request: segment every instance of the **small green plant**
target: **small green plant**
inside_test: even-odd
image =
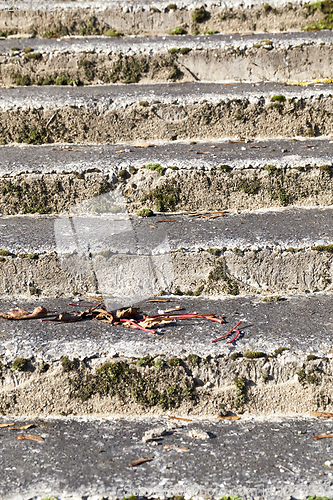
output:
[[[240,497],[236,496],[224,495],[226,496],[221,497],[220,500],[243,500]]]
[[[176,54],[181,50],[178,48],[171,48],[167,50],[169,51],[168,52],[172,54]]]
[[[120,37],[123,35],[117,31],[113,29],[111,29],[107,30],[104,34],[105,36],[114,37]]]
[[[225,172],[226,173],[231,171],[232,170],[230,166],[228,165],[222,165],[216,170],[223,172]]]
[[[48,30],[47,31],[46,30],[42,36],[44,38],[51,38],[53,37],[53,33]]]
[[[175,28],[171,30],[170,30],[169,34],[172,35],[184,35],[186,34],[186,30],[180,27],[177,27]]]
[[[33,52],[33,49],[31,47],[27,47],[23,49],[22,48],[22,52],[26,53],[27,54]]]
[[[168,365],[173,366],[179,366],[181,364],[181,360],[180,359],[176,357],[173,357],[167,360]]]
[[[271,102],[279,102],[281,103],[286,101],[286,100],[285,96],[281,95],[276,95],[271,98]]]
[[[136,215],[140,217],[150,217],[154,215],[153,211],[152,210],[147,208],[143,208],[136,212]]]
[[[283,353],[282,352],[290,350],[289,348],[285,347],[282,347],[278,348],[274,351],[273,356],[276,357]]]
[[[164,365],[164,361],[160,358],[159,358],[154,361],[154,366],[159,370],[161,370],[162,369]]]
[[[267,373],[263,373],[262,375],[262,379],[265,384],[267,382],[269,377]]]
[[[193,296],[200,296],[202,292],[204,289],[204,285],[199,286],[193,293]]]
[[[138,359],[136,363],[136,366],[152,366],[153,364],[153,360],[151,356],[149,355],[147,355],[143,357]]]
[[[324,496],[325,497],[320,496],[320,497],[315,495],[313,496],[311,496],[307,497],[307,500],[333,500],[333,498],[332,497],[328,497]]]
[[[163,175],[166,169],[167,168],[163,167],[158,163],[153,163],[155,164],[149,164],[145,165],[145,168],[156,171],[157,172],[161,175]]]
[[[281,301],[284,299],[278,295],[275,296],[264,297],[266,298],[262,299],[262,302],[276,302]]]
[[[272,10],[271,6],[267,3],[262,7],[264,7],[264,11],[267,13],[271,10]]]
[[[189,53],[192,49],[187,47],[182,47],[184,48],[181,48],[179,52],[181,53],[179,54],[185,55]]]
[[[260,181],[257,179],[248,180],[244,179],[244,180],[240,182],[237,186],[240,190],[247,194],[256,194],[260,188],[261,186]]]
[[[29,129],[28,127],[24,126],[19,133],[17,140],[17,142],[21,143],[34,144],[43,144],[49,142],[48,135],[47,131],[44,129]]]
[[[307,361],[311,361],[319,359],[318,357],[312,354],[308,354],[310,355],[307,355]]]
[[[319,245],[312,247],[312,250],[319,251],[317,252],[322,252],[333,253],[333,244],[329,244],[327,245]]]
[[[319,167],[322,172],[326,174],[330,177],[332,176],[332,167],[329,165],[322,165]]]
[[[122,179],[123,180],[124,180],[130,177],[130,176],[129,172],[125,169],[121,169],[118,174],[118,177]]]
[[[207,29],[208,30],[204,30],[203,33],[205,35],[213,35],[219,32],[217,30],[213,30]]]
[[[206,11],[204,7],[199,7],[201,8],[196,8],[192,14],[191,19],[193,23],[201,23],[207,20],[210,16],[210,14]]]
[[[33,287],[30,286],[29,289],[30,294],[33,295],[37,295],[39,294],[38,289],[39,288]]]
[[[264,169],[265,170],[267,171],[269,175],[275,175],[281,172],[281,169],[280,169],[273,165],[269,164],[265,166]]]
[[[13,47],[12,46],[11,51],[18,51],[21,50],[17,47]]]
[[[50,367],[50,365],[48,363],[44,362],[40,365],[39,369],[40,373],[45,373]]]
[[[167,11],[173,10],[177,10],[177,8],[176,4],[169,4],[166,8]]]
[[[139,102],[139,105],[143,107],[148,107],[149,105],[147,101],[142,100],[142,101]]]
[[[72,361],[66,356],[60,359],[63,371],[64,372],[69,372],[75,370],[79,367],[79,360],[76,358],[72,359],[74,360]]]
[[[263,352],[251,351],[247,351],[243,353],[243,356],[248,359],[255,359],[264,357],[268,356]]]
[[[191,355],[188,355],[186,359],[187,359],[187,361],[193,365],[199,365],[200,360],[199,356],[198,356],[194,354],[189,354]]]
[[[13,362],[11,366],[12,369],[18,371],[25,371],[27,368],[29,360],[24,358],[18,357]]]

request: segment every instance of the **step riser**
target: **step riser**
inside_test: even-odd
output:
[[[214,258],[208,250],[195,253],[179,251],[164,260],[170,272],[163,278],[167,285],[164,290],[175,294],[213,296],[261,293],[268,294],[299,293],[313,291],[332,291],[333,253],[310,250],[299,251],[292,248],[288,251],[278,252],[270,250],[262,250],[255,252],[251,250],[243,252],[237,249],[221,251],[222,256]],[[37,258],[23,257],[1,257],[0,267],[1,271],[0,294],[15,296],[67,296],[85,293],[94,295],[101,293],[107,298],[111,292],[131,297],[143,295],[149,298],[162,291],[161,285],[155,285],[153,274],[149,274],[150,268],[145,257],[130,256],[126,255],[108,258],[102,254],[109,251],[105,249],[98,255],[93,255],[90,260],[88,255],[84,258],[57,255],[53,254],[41,255]],[[137,283],[131,275],[132,266],[136,266],[139,276]],[[121,267],[129,272],[129,277],[124,273],[119,277],[117,271]],[[130,297],[123,305],[127,306],[134,302]],[[117,275],[121,283],[117,282]],[[143,280],[144,275],[148,281]]]
[[[107,83],[152,83],[170,81],[182,81],[199,80],[217,82],[231,82],[290,81],[305,81],[330,78],[333,72],[333,50],[331,45],[315,45],[295,47],[290,50],[279,49],[265,50],[265,44],[262,48],[252,47],[246,50],[233,49],[191,50],[188,54],[180,55],[163,54],[126,56],[115,54],[108,55],[104,54],[44,54],[41,60],[33,61],[24,60],[20,57],[2,57],[0,64],[3,86],[16,85],[50,84],[60,82],[59,77],[67,77],[67,82],[76,81],[86,84]]]
[[[267,106],[251,104],[246,101],[212,104],[208,103],[176,105],[170,104],[154,104],[148,107],[143,107],[135,104],[126,108],[113,106],[107,110],[93,110],[85,108],[73,109],[69,107],[62,107],[45,110],[37,109],[4,111],[0,113],[0,122],[2,126],[2,141],[6,143],[16,141],[32,143],[50,142],[99,143],[145,140],[169,140],[194,138],[204,139],[240,136],[248,138],[257,137],[280,137],[329,135],[333,134],[333,100],[327,96],[319,100],[305,99],[284,104],[274,103]],[[34,135],[36,130],[40,131],[38,138]],[[53,116],[57,108],[57,114]]]
[[[214,169],[207,172],[182,170],[174,171],[168,168],[163,176],[146,169],[139,168],[136,174],[131,176],[127,170],[128,179],[124,182],[113,173],[98,174],[71,172],[64,174],[24,174],[0,177],[0,214],[7,215],[38,213],[44,214],[65,212],[77,204],[119,187],[127,201],[127,211],[134,212],[146,207],[159,212],[178,211],[193,211],[231,209],[241,210],[287,206],[324,206],[333,205],[333,171],[331,166],[288,168],[274,169],[274,165],[269,165],[264,169],[231,170],[227,173],[219,172]]]
[[[1,13],[0,30],[6,32],[10,30],[21,33],[34,32],[42,36],[47,30],[60,35],[73,34],[83,34],[87,35],[102,34],[112,28],[126,35],[143,34],[167,34],[176,27],[183,27],[189,34],[211,30],[217,30],[222,32],[257,31],[261,32],[295,30],[323,19],[325,15],[318,10],[307,16],[307,10],[297,5],[292,9],[286,6],[267,11],[262,7],[225,9],[210,5],[206,9],[209,13],[209,19],[200,23],[193,23],[192,16],[194,12],[193,7],[163,12],[167,4],[160,8],[161,12],[152,12],[148,5],[143,6],[105,7],[94,8],[92,3],[87,9],[76,5],[75,10],[68,6],[64,9],[59,8],[50,12],[33,12],[24,9],[17,12],[15,16],[9,12],[5,11]],[[94,26],[90,20],[95,17]]]
[[[285,357],[231,360],[226,357],[201,359],[192,355],[193,363],[187,359],[172,358],[180,366],[174,366],[165,360],[163,368],[154,367],[154,360],[151,367],[136,367],[137,359],[109,359],[118,375],[114,378],[105,376],[97,378],[95,368],[101,367],[101,362],[81,362],[79,372],[75,368],[68,372],[64,372],[59,362],[52,362],[46,374],[40,374],[39,370],[42,360],[29,362],[30,372],[22,373],[3,367],[2,375],[3,381],[0,393],[0,408],[4,415],[36,415],[40,410],[40,401],[42,396],[44,413],[52,412],[52,416],[74,414],[112,415],[124,410],[135,411],[136,415],[146,414],[150,410],[154,413],[160,413],[176,407],[181,415],[191,406],[191,415],[211,415],[216,413],[221,405],[227,410],[236,412],[251,411],[259,414],[286,413],[295,411],[295,401],[298,401],[297,409],[299,413],[312,409],[331,411],[332,392],[332,360],[324,360],[306,361],[305,356],[289,355],[290,360]],[[236,391],[234,380],[235,376],[244,378],[246,386],[241,397]],[[179,388],[176,395],[170,392],[175,386]]]

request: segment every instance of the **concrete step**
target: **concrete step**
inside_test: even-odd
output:
[[[332,157],[333,147],[329,139],[311,139],[297,140],[280,139],[258,140],[248,142],[240,141],[219,140],[212,142],[154,142],[148,147],[141,147],[136,143],[112,145],[74,145],[69,144],[34,146],[5,146],[1,148],[0,169],[0,213],[5,214],[34,213],[61,213],[80,203],[104,192],[118,188],[122,191],[128,212],[135,212],[145,207],[160,211],[194,211],[232,209],[251,209],[286,206],[324,206],[333,204],[332,187]],[[173,195],[169,200],[166,195]]]
[[[149,83],[193,80],[222,82],[295,81],[311,81],[317,79],[331,79],[333,64],[331,37],[330,31],[320,32],[236,35],[145,37],[110,38],[106,37],[67,37],[54,39],[0,40],[0,70],[3,86],[15,85],[52,84],[68,85],[106,83]]]
[[[276,500],[291,498],[298,499],[329,497],[333,495],[331,468],[324,464],[331,462],[332,452],[329,440],[313,440],[314,436],[331,430],[331,422],[327,419],[317,419],[303,415],[287,418],[279,416],[268,419],[247,418],[234,422],[224,422],[213,419],[193,419],[189,422],[172,420],[165,418],[134,419],[130,417],[107,419],[55,418],[14,419],[18,425],[34,423],[36,428],[26,431],[11,431],[6,428],[1,429],[2,455],[1,461],[3,468],[0,490],[3,499],[44,498],[51,495],[62,500],[77,500],[102,498],[106,500],[127,498],[131,495],[141,498],[178,498],[183,495],[187,498],[199,499],[206,495],[215,500],[230,495],[244,499]],[[158,428],[166,428],[168,433],[155,441],[156,446],[140,441],[145,432]],[[36,442],[17,439],[17,434],[29,433],[43,437],[45,442]],[[129,467],[130,463],[140,458],[150,458],[151,461],[136,467]],[[205,440],[191,437],[190,433],[209,432],[209,438]],[[177,451],[176,447],[185,448],[188,452]]]
[[[77,323],[54,323],[37,320],[21,321],[0,320],[1,336],[2,384],[0,390],[0,405],[2,413],[8,415],[84,415],[107,416],[121,413],[127,415],[167,414],[167,410],[180,415],[216,415],[218,410],[243,415],[263,415],[301,413],[318,410],[332,412],[332,379],[333,369],[331,332],[332,324],[332,302],[330,294],[318,294],[310,296],[286,296],[284,301],[265,302],[258,296],[237,297],[214,300],[185,297],[171,297],[168,303],[142,301],[138,306],[143,314],[156,314],[160,310],[182,307],[185,312],[221,315],[225,318],[225,325],[203,319],[179,321],[157,327],[155,334],[88,319]],[[73,299],[61,299],[1,300],[1,311],[6,311],[14,306],[22,307],[29,311],[38,306],[43,306],[52,311],[70,311],[82,309],[68,305]],[[210,341],[228,332],[240,321],[240,337],[232,343],[226,344],[226,339],[214,343]],[[83,298],[78,304],[92,303],[90,298]]]
[[[134,1],[130,3],[123,1],[102,2],[104,1],[48,2],[45,7],[42,3],[30,10],[26,2],[21,9],[20,4],[14,7],[15,15],[6,8],[6,2],[1,16],[0,29],[4,36],[13,36],[14,33],[44,36],[76,34],[89,35],[122,33],[128,35],[151,34],[149,35],[166,34],[176,28],[181,28],[185,33],[194,34],[208,30],[216,30],[229,33],[249,31],[265,32],[270,31],[300,30],[305,27],[316,29],[331,28],[329,15],[331,11],[329,4],[323,10],[320,3],[313,8],[305,5],[299,0],[288,2],[284,0],[272,0],[269,4],[263,0],[252,1],[228,0],[223,2],[207,1],[204,6],[200,3],[194,3],[189,0],[182,0],[174,4],[159,0],[154,2],[148,1]]]
[[[127,214],[125,202],[113,194],[100,196],[76,206],[69,216],[22,216],[1,218],[0,248],[2,248],[0,293],[10,295],[66,296],[71,294],[100,293],[111,302],[127,305],[141,298],[149,298],[163,291],[167,293],[212,296],[257,293],[271,294],[280,293],[297,293],[332,290],[332,208],[304,208],[231,212],[223,217],[208,214],[203,218],[177,215],[142,218]]]
[[[328,84],[303,88],[272,83],[223,85],[197,82],[193,83],[162,85],[111,85],[70,88],[66,87],[30,87],[0,90],[0,103],[1,135],[3,143],[16,141],[38,144],[49,142],[99,143],[167,139],[214,139],[223,137],[240,136],[250,139],[254,137],[282,137],[328,135],[332,133],[332,86]]]

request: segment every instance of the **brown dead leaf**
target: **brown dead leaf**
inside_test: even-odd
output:
[[[129,464],[129,466],[134,467],[146,462],[152,461],[154,459],[150,458],[141,458],[143,459],[139,459],[134,461]]]
[[[163,449],[175,450],[181,452],[189,452],[190,450],[190,449],[186,447],[182,447],[171,445],[166,445],[162,447],[164,448]]]
[[[141,321],[140,321],[139,325],[145,328],[151,328],[154,326],[156,326],[164,324],[168,324],[172,322],[173,321],[169,320],[158,318],[152,318]]]
[[[54,318],[48,319],[43,321],[65,322],[76,322],[82,319],[82,314],[84,313],[74,313],[76,312],[71,313],[65,312],[63,312]]]
[[[147,303],[154,302],[170,302],[170,299],[151,299],[146,301]]]
[[[47,314],[47,309],[43,307],[36,307],[32,313],[20,308],[14,308],[10,310],[5,313],[0,313],[0,317],[4,318],[5,319],[14,320],[33,319],[44,318]]]
[[[167,313],[175,311],[180,311],[185,309],[181,307],[175,307],[177,308],[173,308],[165,310],[165,313]]]
[[[27,440],[40,441],[44,441],[44,439],[42,437],[34,435],[26,434],[24,435],[18,435],[17,438],[19,440]]]
[[[11,426],[16,425],[13,423],[2,423],[1,425],[0,423],[0,428],[10,427]]]
[[[96,309],[92,312],[94,319],[95,319],[110,323],[112,323],[114,319],[112,314],[103,309]]]
[[[191,419],[179,417],[173,416],[168,416],[169,419],[172,419],[186,421],[191,421]]]
[[[131,307],[125,310],[117,310],[116,313],[116,318],[119,319],[134,319],[134,318],[139,312],[140,311],[136,309]]]
[[[123,150],[116,151],[116,153],[124,153],[127,151],[125,149]]]
[[[15,427],[11,427],[10,430],[24,430],[34,427],[34,424],[26,424],[21,426]]]
[[[333,413],[324,412],[312,411],[311,410],[310,415],[317,417],[319,417],[326,418],[333,417]]]
[[[321,435],[314,436],[314,439],[317,440],[327,438],[332,438],[333,436],[333,434],[325,432],[326,433],[319,434]]]
[[[233,421],[238,420],[242,417],[236,415],[234,416],[218,416],[217,418],[221,420],[226,420]]]

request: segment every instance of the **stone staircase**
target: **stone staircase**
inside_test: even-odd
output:
[[[91,304],[103,303],[109,311],[133,306],[149,317],[169,310],[206,315],[155,325],[155,333],[91,319],[92,310],[78,322],[0,319],[1,347],[0,433],[2,445],[0,499],[116,500],[127,499],[301,500],[333,497],[331,440],[316,437],[331,430],[329,412],[333,411],[332,374],[333,184],[332,25],[333,3],[329,0],[307,4],[300,2],[229,1],[205,4],[128,1],[96,1],[57,2],[0,10],[0,279],[1,313],[17,307],[30,311],[45,306],[50,320],[62,312],[84,311]],[[240,334],[216,341],[236,325]],[[147,430],[153,436],[142,440]],[[137,465],[134,460],[150,459]]]

